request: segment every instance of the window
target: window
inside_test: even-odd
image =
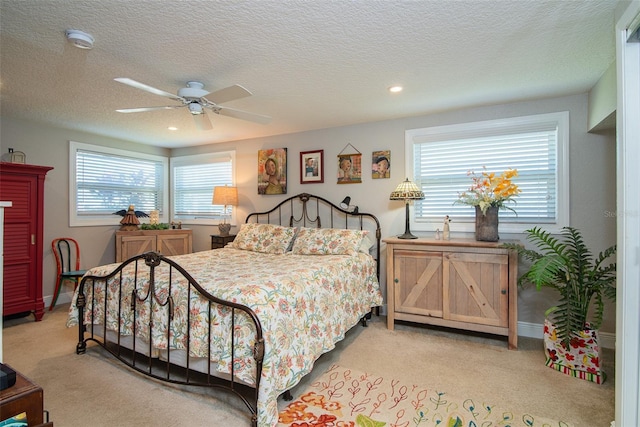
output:
[[[118,217],[114,218],[113,213],[126,208],[130,205],[134,205],[135,209],[148,213],[152,210],[158,210],[161,219],[167,217],[168,159],[164,157],[80,143],[70,141],[70,188],[69,192],[70,226],[114,225],[119,223]]]
[[[172,180],[172,220],[192,224],[215,224],[222,216],[224,207],[219,205],[212,205],[213,188],[216,186],[235,185],[235,151],[171,158]],[[228,207],[231,211],[233,223],[235,217],[235,211],[234,207]]]
[[[535,225],[543,225],[548,231],[557,230],[569,223],[569,161],[568,156],[569,136],[569,112],[562,112],[523,117],[419,129],[406,131],[407,172],[425,193],[426,199],[414,202],[414,229],[429,231],[442,227],[443,218],[447,215],[452,217],[457,230],[472,232],[474,227],[475,210],[466,205],[454,204],[459,194],[469,188],[472,179],[466,173],[473,171],[480,174],[485,166],[487,171],[499,173],[510,168],[517,168],[519,175],[515,181],[522,191],[514,203],[507,204],[518,213],[507,210],[500,210],[500,229],[505,232],[521,232]]]

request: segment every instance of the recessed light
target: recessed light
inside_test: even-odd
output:
[[[399,85],[395,85],[388,88],[389,92],[393,93],[397,93],[402,91],[403,89],[403,87]]]
[[[167,130],[174,131],[178,130],[178,128],[174,126],[171,126],[167,128],[169,129]]]

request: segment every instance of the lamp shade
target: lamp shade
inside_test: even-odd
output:
[[[407,177],[403,182],[398,185],[396,189],[392,192],[390,196],[390,200],[421,200],[425,198],[424,192],[414,183],[410,181]]]
[[[214,189],[212,204],[216,205],[233,206],[238,206],[238,196],[237,187],[223,186],[215,186]]]
[[[350,196],[346,196],[343,200],[340,205],[340,207],[344,209],[348,209],[350,204],[351,200]]]

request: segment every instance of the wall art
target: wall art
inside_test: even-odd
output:
[[[337,183],[340,184],[361,183],[362,165],[362,154],[354,147],[349,142],[342,151],[338,155],[338,172]],[[350,147],[357,152],[356,153],[348,154],[344,152]]]
[[[287,148],[279,148],[275,149],[258,150],[258,194],[264,195],[283,194],[287,194]]]
[[[390,160],[390,150],[384,150],[380,151],[374,151],[372,154],[372,179],[383,179],[390,178],[390,169],[391,165]]]
[[[300,184],[317,183],[324,183],[324,165],[323,154],[324,150],[316,150],[314,151],[300,152]]]

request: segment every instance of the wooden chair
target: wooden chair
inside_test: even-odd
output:
[[[70,280],[74,281],[74,290],[78,285],[80,280],[87,270],[80,270],[80,249],[78,243],[74,238],[57,238],[52,241],[51,246],[56,259],[57,269],[56,285],[53,298],[50,306],[49,311],[54,307],[59,296],[62,285],[65,280]],[[74,268],[72,271],[72,265]]]

